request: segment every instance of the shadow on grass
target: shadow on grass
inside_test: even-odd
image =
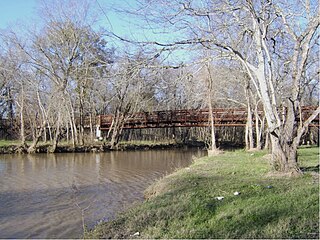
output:
[[[319,173],[320,164],[319,166],[319,164],[315,166],[302,167],[300,168],[302,172],[315,172]]]

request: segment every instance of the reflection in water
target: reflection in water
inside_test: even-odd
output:
[[[143,190],[155,180],[176,169],[189,165],[193,155],[202,156],[204,152],[193,150],[166,150],[156,151],[134,151],[99,153],[49,154],[21,155],[0,155],[0,238],[77,238],[82,234],[81,210],[88,208],[85,212],[85,223],[91,228],[99,219],[108,220],[125,207],[136,201],[141,201],[143,197]]]

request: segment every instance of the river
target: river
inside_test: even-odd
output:
[[[92,227],[99,221],[112,219],[116,214],[135,202],[143,200],[143,192],[151,183],[176,169],[188,166],[192,161],[193,156],[203,156],[206,152],[195,149],[173,150],[123,151],[99,153],[82,153],[18,155],[0,155],[0,238],[79,238],[83,232],[83,219],[87,227]]]

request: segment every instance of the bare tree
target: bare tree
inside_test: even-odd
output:
[[[304,79],[308,72],[306,67],[309,60],[310,52],[317,48],[316,41],[319,36],[319,19],[317,10],[319,6],[316,1],[311,1],[312,7],[308,7],[302,2],[293,6],[288,2],[268,1],[264,2],[248,0],[238,1],[211,1],[206,0],[198,1],[173,1],[164,0],[160,1],[146,1],[142,8],[149,24],[155,27],[166,27],[168,31],[175,32],[176,41],[171,42],[149,41],[147,42],[164,47],[185,46],[188,50],[200,48],[221,50],[221,54],[230,60],[236,60],[241,63],[249,76],[263,105],[272,145],[272,156],[273,168],[278,171],[295,173],[299,171],[297,160],[297,148],[301,138],[310,123],[320,112],[320,107],[307,120],[298,122],[302,98],[301,94],[305,88]],[[274,78],[278,74],[282,76],[281,83],[289,83],[290,89],[287,93],[285,101],[281,100],[282,93],[279,82]],[[279,109],[280,104],[285,104],[286,110],[285,121],[281,121]],[[288,66],[281,70],[275,66]]]
[[[111,149],[117,149],[118,145],[125,121],[134,113],[147,108],[149,102],[154,99],[154,95],[149,92],[150,90],[148,86],[152,86],[150,81],[152,73],[148,68],[148,63],[153,60],[138,52],[137,54],[132,57],[125,55],[122,60],[118,61],[110,75],[109,84],[112,90],[112,103],[113,119],[112,126],[109,131],[108,135],[111,134]]]

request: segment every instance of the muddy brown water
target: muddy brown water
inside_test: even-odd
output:
[[[90,228],[98,222],[111,219],[118,213],[135,202],[143,200],[143,191],[156,180],[172,172],[176,169],[190,165],[193,156],[200,157],[206,152],[196,149],[173,150],[128,151],[118,152],[96,153],[39,154],[31,155],[0,155],[0,238],[80,238],[82,233],[82,215],[86,225]]]

